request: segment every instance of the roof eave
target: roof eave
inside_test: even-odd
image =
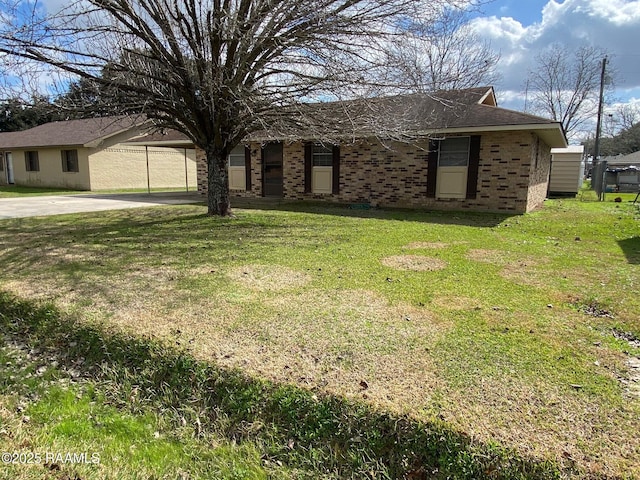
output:
[[[505,131],[533,131],[552,148],[564,148],[568,146],[567,140],[563,130],[559,123],[550,123],[548,124],[533,124],[511,125],[483,126],[450,127],[435,129],[430,131],[420,132],[423,135],[428,136],[436,134],[457,133],[475,133]]]
[[[194,143],[190,140],[187,139],[183,140],[177,140],[155,141],[134,141],[122,142],[122,145],[133,146],[150,146],[167,147],[186,148],[191,149],[195,147]]]

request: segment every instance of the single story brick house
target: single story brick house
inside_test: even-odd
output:
[[[163,136],[149,131],[149,123],[144,116],[117,116],[53,122],[22,131],[0,133],[0,185],[13,184],[25,186],[62,188],[80,190],[96,190],[138,188],[196,187],[196,172],[195,151],[192,143],[175,131]]]
[[[298,131],[276,136],[258,133],[249,137],[229,155],[229,178],[232,197],[272,197],[293,200],[322,200],[339,203],[449,210],[465,210],[523,213],[540,208],[546,196],[550,167],[550,148],[566,148],[567,142],[561,123],[547,119],[498,107],[492,86],[462,90],[388,97],[372,100],[363,107],[362,103],[339,102],[312,105],[321,117],[327,111],[327,126],[336,125],[333,131],[319,136]],[[199,191],[204,194],[207,189],[207,167],[203,151],[196,149]],[[390,135],[367,133],[370,125],[375,123]],[[352,122],[336,121],[336,112],[343,112]],[[357,109],[367,115],[350,114]]]

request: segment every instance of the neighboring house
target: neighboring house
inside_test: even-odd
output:
[[[149,124],[143,116],[120,116],[53,122],[19,132],[0,132],[0,184],[14,184],[26,186],[66,188],[80,190],[102,190],[106,189],[196,187],[196,174],[195,153],[192,143],[184,137],[172,132],[165,137],[149,133]]]
[[[640,191],[640,151],[629,154],[604,157],[601,161],[606,162],[605,184],[607,192],[620,192],[635,193]]]
[[[640,167],[632,166],[628,166],[624,167],[614,168],[607,167],[605,179],[606,191],[610,192],[635,193],[640,191]]]
[[[610,168],[624,168],[632,166],[640,168],[640,151],[629,154],[623,155],[608,156],[601,159],[607,162],[607,166]]]
[[[431,209],[525,212],[541,207],[546,197],[550,165],[550,149],[567,147],[566,137],[559,122],[497,107],[493,87],[381,98],[363,102],[311,104],[308,109],[319,118],[326,114],[327,133],[321,134],[291,131],[284,135],[252,135],[229,155],[229,176],[232,195],[240,197],[273,197],[294,200],[324,200],[332,202],[378,206],[417,207]],[[207,167],[203,152],[198,149],[198,190],[204,194],[207,189]],[[388,136],[369,133],[375,131],[389,131]]]
[[[584,146],[570,146],[566,148],[551,148],[551,154],[552,158],[549,185],[549,195],[554,196],[575,196],[582,186],[584,176],[585,168]]]

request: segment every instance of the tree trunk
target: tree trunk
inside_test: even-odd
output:
[[[205,152],[208,166],[208,192],[207,197],[208,211],[208,215],[213,216],[229,216],[232,214],[231,210],[229,188],[227,161],[227,156],[224,152],[214,149],[210,149]]]

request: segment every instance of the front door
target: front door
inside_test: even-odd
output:
[[[268,143],[262,148],[263,170],[263,196],[268,197],[283,197],[283,143]]]
[[[6,152],[5,156],[6,178],[8,184],[14,184],[15,182],[14,178],[14,174],[12,158],[12,153],[10,152]]]

